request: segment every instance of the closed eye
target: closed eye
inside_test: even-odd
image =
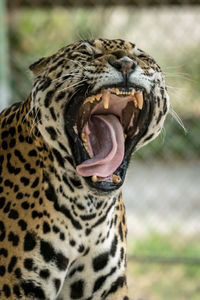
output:
[[[93,58],[96,59],[102,56],[104,54],[98,53],[94,54],[93,53]]]

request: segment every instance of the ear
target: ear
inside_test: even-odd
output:
[[[50,60],[50,57],[45,57],[47,58],[41,58],[34,63],[29,66],[29,68],[33,73],[36,76],[42,73],[43,72],[44,72],[46,66]]]

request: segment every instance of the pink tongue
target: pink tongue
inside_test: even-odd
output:
[[[90,159],[89,159],[78,165],[76,169],[79,174],[86,177],[96,175],[100,177],[107,177],[113,174],[114,171],[118,168],[122,161],[124,156],[124,136],[123,129],[120,122],[116,116],[111,114],[109,115],[93,115],[90,120],[89,123],[90,134],[89,135],[90,145],[94,156]]]

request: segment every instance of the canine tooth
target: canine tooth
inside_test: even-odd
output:
[[[132,95],[136,94],[135,93],[135,89],[133,88],[130,93]]]
[[[108,109],[109,107],[110,95],[110,91],[106,90],[104,90],[102,94],[102,97],[104,109]]]
[[[73,128],[76,134],[78,134],[78,132],[77,125],[74,125]]]
[[[138,106],[137,99],[136,100],[135,96],[132,97],[134,104],[134,105],[137,109]]]
[[[124,139],[128,138],[127,137],[127,134],[124,134]]]
[[[139,127],[137,127],[135,133],[133,134],[137,135],[139,132]]]
[[[112,177],[113,182],[117,184],[121,182],[121,178],[117,175],[113,174]]]
[[[86,135],[83,131],[81,134],[81,138],[85,143],[87,141],[86,136]]]
[[[95,175],[92,176],[92,181],[95,182],[97,182],[98,181],[98,177]]]
[[[143,96],[142,92],[137,92],[136,94],[135,92],[135,96],[138,104],[139,109],[142,110],[143,106]]]

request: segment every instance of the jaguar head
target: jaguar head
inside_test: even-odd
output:
[[[53,55],[49,57],[41,59],[30,67],[35,75],[35,83],[32,95],[32,105],[36,115],[39,110],[40,120],[38,124],[38,128],[42,135],[50,146],[58,151],[63,155],[70,155],[74,163],[74,167],[78,175],[84,177],[88,185],[98,190],[109,191],[117,189],[123,184],[128,166],[132,153],[155,138],[161,131],[169,106],[169,99],[161,69],[151,57],[131,43],[120,40],[108,40],[99,39],[78,42],[63,48]]]

